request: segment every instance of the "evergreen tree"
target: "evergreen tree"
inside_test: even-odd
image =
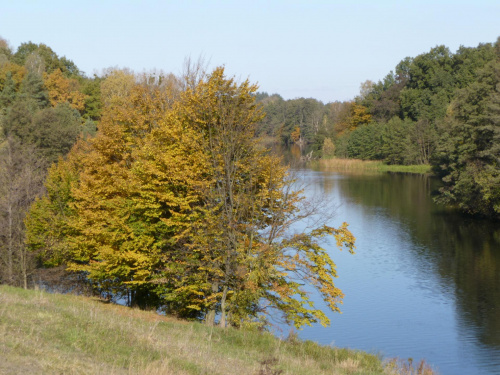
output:
[[[16,90],[15,83],[12,77],[12,73],[11,72],[7,72],[5,81],[3,89],[0,93],[0,110],[4,108],[4,110],[14,102],[17,96]]]
[[[39,108],[43,108],[47,107],[50,103],[49,99],[49,95],[44,85],[43,81],[42,76],[34,72],[29,72],[24,79],[22,83],[21,88],[20,97],[24,100],[30,100],[36,103]]]

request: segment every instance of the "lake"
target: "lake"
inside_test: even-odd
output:
[[[442,375],[463,374],[500,374],[500,224],[467,217],[434,204],[430,195],[436,188],[436,181],[425,176],[400,174],[352,175],[306,169],[300,171],[299,177],[306,185],[305,194],[310,197],[324,194],[325,199],[337,205],[335,218],[329,223],[336,226],[346,221],[357,239],[355,255],[331,247],[331,256],[337,265],[338,277],[336,284],[345,293],[342,314],[328,313],[332,325],[326,328],[319,326],[307,327],[298,332],[299,337],[337,346],[369,351],[390,358],[425,360]]]

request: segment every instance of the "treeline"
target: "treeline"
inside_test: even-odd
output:
[[[266,115],[258,124],[258,134],[267,142],[273,142],[288,146],[295,144],[311,149],[316,158],[321,157],[325,139],[334,140],[346,130],[353,129],[359,125],[368,123],[371,119],[366,108],[353,101],[349,102],[334,102],[325,104],[313,98],[301,98],[285,100],[279,95],[260,92],[256,94],[256,101],[261,104]]]
[[[465,212],[492,217],[500,217],[500,101],[499,97],[500,71],[500,39],[494,44],[488,43],[473,47],[461,47],[453,54],[446,46],[438,46],[416,57],[403,59],[383,80],[376,83],[369,81],[362,84],[360,95],[350,102],[339,102],[324,104],[313,99],[297,99],[284,101],[280,96],[261,93],[257,97],[263,105],[267,116],[260,124],[260,133],[286,145],[294,143],[302,145],[308,144],[316,157],[333,158],[351,158],[367,160],[381,160],[388,164],[430,164],[435,174],[443,180],[444,184],[437,199],[446,204],[458,205]]]
[[[200,64],[188,64],[183,75],[161,74],[134,74],[126,70],[108,70],[102,77],[85,78],[71,61],[59,57],[45,45],[23,44],[15,53],[3,42],[1,80],[2,112],[0,238],[0,282],[27,287],[36,284],[53,289],[83,288],[109,298],[126,300],[129,305],[157,309],[185,318],[202,320],[213,325],[218,317],[219,325],[267,324],[267,317],[282,318],[298,327],[315,322],[328,323],[326,315],[312,304],[304,288],[306,284],[316,288],[330,309],[337,312],[342,293],[334,284],[335,267],[326,250],[319,245],[319,237],[334,236],[338,247],[354,248],[354,238],[345,224],[338,228],[318,225],[317,216],[321,206],[304,200],[300,193],[293,190],[294,180],[281,160],[259,144],[256,125],[264,116],[256,100],[256,86],[226,77],[221,67],[207,74]],[[309,217],[317,225],[300,233],[290,231],[293,224]]]
[[[49,47],[43,44],[24,43],[14,52],[5,40],[0,38],[0,281],[7,284],[28,286],[34,278],[35,259],[25,246],[24,218],[27,210],[36,197],[42,194],[47,168],[68,152],[81,134],[92,134],[95,130],[95,121],[100,117],[100,96],[98,80],[85,78],[72,61],[58,55]]]
[[[482,44],[474,48],[460,47],[454,55],[444,46],[435,47],[427,53],[401,61],[383,80],[375,84],[367,81],[357,101],[372,116],[372,121],[342,134],[336,140],[336,155],[365,159],[379,159],[391,164],[430,164],[435,174],[441,178],[444,184],[437,199],[440,202],[457,206],[466,212],[500,219],[500,37],[496,44]]]

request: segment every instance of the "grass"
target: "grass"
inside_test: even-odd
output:
[[[300,374],[389,374],[417,374],[417,372],[400,372],[406,368],[396,362],[383,363],[378,356],[358,351],[322,346],[310,341],[301,341],[293,337],[283,341],[270,334],[253,331],[213,328],[198,323],[181,321],[154,313],[101,302],[94,299],[72,295],[50,294],[44,291],[26,290],[4,286],[0,287],[0,374],[192,374],[253,374],[257,375]]]
[[[346,159],[334,158],[332,159],[321,159],[317,162],[319,167],[336,171],[349,172],[371,172],[375,173],[384,172],[410,173],[423,174],[427,174],[431,173],[431,165],[387,165],[380,161],[371,161],[355,159]]]

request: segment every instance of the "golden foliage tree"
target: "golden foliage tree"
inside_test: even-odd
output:
[[[338,229],[322,225],[314,229],[290,235],[293,224],[316,213],[293,187],[293,180],[279,159],[258,145],[255,135],[256,124],[263,116],[255,101],[256,86],[246,81],[240,84],[225,76],[223,68],[217,68],[203,79],[187,87],[180,100],[173,102],[167,90],[137,84],[119,101],[111,101],[105,106],[99,132],[82,159],[77,179],[71,183],[65,247],[70,250],[64,261],[71,270],[84,273],[101,289],[120,295],[130,295],[132,304],[158,307],[184,317],[203,319],[211,325],[219,315],[219,324],[236,326],[257,320],[274,310],[298,327],[315,322],[328,323],[326,315],[312,304],[304,288],[304,283],[315,287],[333,311],[337,311],[342,294],[333,281],[336,276],[334,264],[319,241],[323,236],[334,235],[339,247],[354,248],[354,238],[345,224]]]
[[[77,80],[68,78],[64,76],[60,69],[56,69],[50,74],[44,73],[44,83],[48,91],[51,105],[55,107],[59,103],[69,103],[71,107],[76,109],[81,112],[84,111],[86,95],[79,90],[79,85]]]

